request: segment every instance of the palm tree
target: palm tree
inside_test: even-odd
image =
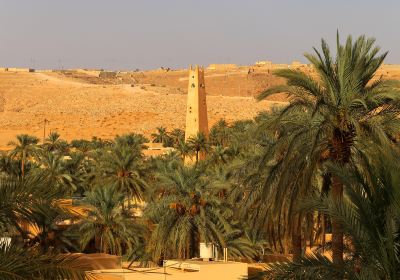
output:
[[[229,141],[230,136],[229,133],[229,127],[227,123],[224,119],[220,119],[217,123],[214,124],[210,130],[210,136],[209,134],[210,142],[213,145],[221,146],[226,147]]]
[[[161,143],[165,146],[171,146],[171,137],[169,136],[167,131],[166,128],[162,127],[157,127],[157,133],[152,133],[151,135],[153,139],[152,143]]]
[[[38,226],[37,221],[50,218],[49,212],[55,212],[57,207],[55,203],[63,194],[58,191],[50,188],[40,179],[29,176],[23,178],[10,176],[5,179],[0,180],[0,236],[5,237],[10,237],[14,240],[9,245],[5,241],[0,242],[0,279],[10,280],[21,279],[87,279],[92,278],[90,273],[86,272],[89,268],[81,265],[79,257],[69,254],[65,254],[61,255],[53,253],[60,248],[55,248],[54,252],[39,250],[35,247],[23,246],[19,243],[28,237],[25,230],[24,225],[28,223],[34,226]]]
[[[214,147],[213,147],[210,154],[209,158],[209,162],[214,165],[223,165],[228,163],[229,151],[229,149],[219,145],[218,145]]]
[[[185,134],[184,130],[176,128],[171,131],[170,136],[173,147],[177,147],[178,146],[180,142],[184,142]]]
[[[17,142],[12,141],[7,144],[10,146],[14,146],[14,149],[10,152],[10,156],[15,157],[21,159],[21,174],[23,178],[25,174],[25,166],[26,160],[30,158],[34,154],[37,149],[37,146],[36,146],[39,141],[40,140],[36,137],[25,134],[21,134],[16,136],[17,140]]]
[[[68,147],[68,143],[60,138],[60,134],[58,132],[54,131],[52,132],[50,132],[43,145],[45,148],[47,150],[51,152],[57,151],[61,152],[65,152],[66,151]]]
[[[101,152],[100,156],[96,159],[97,163],[95,171],[95,174],[97,181],[113,185],[120,191],[127,195],[129,207],[130,206],[131,198],[141,202],[143,198],[143,193],[147,186],[145,179],[146,175],[146,168],[143,161],[141,150],[135,150],[122,142],[118,142],[107,152]]]
[[[1,243],[0,248],[0,278],[3,280],[30,279],[46,280],[49,279],[66,279],[75,280],[96,279],[90,271],[90,267],[83,265],[79,256],[68,254],[61,255],[52,253],[39,253],[32,249],[22,247],[16,244],[6,245]]]
[[[21,176],[21,160],[17,160],[12,158],[8,153],[4,152],[2,152],[0,156],[0,170],[3,174],[2,173],[3,177],[7,177],[9,176],[16,177]],[[25,168],[27,167],[26,165]]]
[[[74,175],[70,173],[66,168],[66,161],[63,156],[46,151],[42,151],[38,153],[38,161],[41,165],[32,171],[32,175],[37,176],[43,180],[49,186],[71,194],[76,190],[76,186],[73,182],[77,180],[73,180]]]
[[[341,45],[337,35],[337,54],[335,60],[331,56],[328,45],[322,39],[322,54],[314,48],[316,55],[306,54],[306,58],[310,61],[318,76],[317,80],[300,71],[287,69],[277,71],[275,75],[287,79],[287,85],[273,87],[258,96],[259,101],[275,93],[284,92],[288,93],[290,98],[290,104],[282,110],[275,124],[270,128],[277,134],[277,140],[272,149],[266,149],[266,154],[269,153],[276,157],[280,163],[270,171],[271,179],[266,181],[266,186],[270,185],[276,176],[288,176],[280,183],[300,177],[297,171],[302,170],[301,180],[296,182],[297,186],[306,186],[312,182],[312,175],[317,174],[317,170],[322,170],[321,162],[328,160],[345,167],[357,163],[362,165],[365,161],[364,147],[359,144],[361,139],[370,139],[368,145],[383,146],[390,146],[390,137],[398,133],[399,123],[397,116],[399,112],[399,93],[398,83],[392,81],[375,78],[376,71],[381,65],[387,53],[378,56],[379,48],[374,46],[375,39],[367,39],[363,36],[359,37],[354,43],[351,37],[347,38],[345,45]],[[333,260],[334,264],[340,267],[343,262],[343,229],[336,219],[332,216],[332,232]],[[331,176],[331,190],[334,200],[341,202],[343,195],[343,182],[336,176]],[[290,133],[280,135],[282,129],[288,130],[290,126]],[[287,169],[290,162],[296,163],[295,167]],[[266,155],[264,161],[271,160],[271,156]],[[288,173],[282,172],[285,167]],[[280,194],[284,194],[283,188]]]
[[[189,138],[187,142],[188,145],[191,150],[195,155],[195,162],[198,163],[199,159],[203,157],[210,150],[210,146],[207,140],[207,138],[205,134],[201,132],[199,132],[194,136]]]
[[[148,141],[144,136],[140,134],[130,133],[131,134],[127,134],[115,137],[115,142],[117,145],[121,145],[125,144],[135,151],[136,151],[141,154],[142,151],[145,147],[145,143],[149,142]]]
[[[58,203],[54,203],[50,207],[46,207],[46,211],[39,212],[33,216],[30,222],[30,226],[26,229],[30,240],[25,244],[30,247],[35,247],[37,251],[39,251],[44,254],[48,252],[56,253],[66,253],[72,250],[77,250],[76,241],[78,239],[79,233],[70,231],[61,223],[72,220],[77,216],[74,212],[64,208],[62,204],[58,206]]]
[[[76,193],[82,196],[85,190],[89,189],[87,186],[89,183],[88,177],[90,177],[92,168],[92,159],[85,156],[85,154],[79,151],[69,153],[68,157],[64,158],[63,168],[67,174],[70,174],[72,181],[72,187],[73,185]]]
[[[77,140],[77,139],[71,141],[71,147],[83,153],[83,154],[87,154],[90,151],[94,149],[92,142],[91,142],[87,140],[81,139]]]
[[[21,221],[29,223],[34,223],[36,216],[46,213],[49,208],[51,208],[54,200],[60,198],[61,194],[59,191],[49,188],[44,183],[40,178],[28,176],[23,179],[19,177],[12,177],[10,176],[0,180],[0,195],[2,198],[0,201],[0,231],[2,234],[1,229],[8,232],[18,232],[24,238],[26,238],[26,233],[23,228]]]
[[[368,170],[357,167],[345,167],[338,165],[330,165],[329,170],[350,188],[345,189],[343,200],[339,202],[331,194],[327,196],[310,198],[301,206],[308,211],[319,211],[337,219],[347,237],[347,252],[343,267],[339,267],[333,264],[332,261],[318,252],[304,257],[297,261],[281,264],[271,265],[267,274],[274,279],[337,279],[343,276],[347,279],[399,279],[400,275],[399,249],[400,245],[398,237],[400,232],[400,207],[399,176],[397,171],[399,167],[398,152],[394,156],[390,149],[373,150],[369,149]]]
[[[198,251],[200,241],[213,242],[220,245],[222,249],[225,246],[224,233],[229,231],[229,224],[225,218],[224,211],[227,210],[219,197],[213,194],[214,190],[204,176],[205,168],[200,164],[187,167],[183,166],[182,162],[167,162],[158,174],[158,183],[155,192],[152,196],[153,200],[149,201],[144,211],[144,219],[148,219],[153,229],[149,242],[149,246],[155,260],[161,257],[190,258],[195,256]]]
[[[140,235],[140,226],[134,223],[133,216],[128,212],[123,211],[122,207],[124,200],[124,195],[118,191],[115,187],[105,185],[96,187],[94,190],[86,194],[86,198],[83,201],[83,206],[87,209],[84,214],[84,218],[78,223],[77,227],[80,234],[80,245],[84,250],[93,239],[95,243],[96,250],[100,252],[121,255],[125,250],[130,250],[137,241]]]
[[[184,158],[188,156],[189,156],[190,152],[190,148],[187,143],[183,140],[182,141],[180,140],[176,146],[175,147],[175,148],[180,156],[181,156],[182,160],[186,159]]]

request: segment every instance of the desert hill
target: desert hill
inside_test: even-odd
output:
[[[20,72],[14,71],[0,72],[0,147],[5,147],[9,141],[14,139],[16,134],[27,133],[43,138],[43,127],[45,118],[50,122],[46,126],[46,134],[51,130],[59,132],[64,139],[70,140],[80,138],[90,139],[94,136],[106,139],[112,138],[116,135],[131,132],[141,133],[148,136],[160,126],[171,128],[184,128],[187,85],[187,70],[177,70],[162,69],[150,71],[120,72],[105,72],[86,70]],[[253,97],[266,88],[284,82],[272,75],[272,70],[266,67],[247,66],[224,69],[206,70],[205,75],[209,117],[211,125],[221,118],[231,121],[253,117],[260,111],[267,110],[274,106],[284,105],[287,101],[285,95],[278,95],[267,101],[256,102]],[[385,78],[400,79],[400,67],[387,65],[377,73]],[[301,66],[303,70],[312,74],[312,70],[307,66]]]

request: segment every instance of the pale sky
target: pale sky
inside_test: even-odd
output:
[[[311,51],[313,46],[319,46],[320,38],[326,38],[333,48],[337,28],[343,39],[349,34],[357,36],[363,34],[376,38],[383,50],[390,50],[386,63],[400,64],[400,0],[268,0],[106,0],[0,0],[0,66],[12,67],[55,68],[69,68],[144,69],[164,67],[183,68],[191,64],[207,65],[213,63],[253,64],[256,60],[271,60],[275,63],[289,63],[293,60],[299,60],[304,62],[303,53]]]

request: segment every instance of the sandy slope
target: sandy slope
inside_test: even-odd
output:
[[[19,133],[28,133],[43,138],[43,125],[44,119],[48,119],[47,131],[56,130],[66,139],[84,138],[89,139],[94,136],[105,138],[111,138],[118,134],[130,132],[142,133],[148,136],[159,126],[164,126],[170,128],[184,128],[186,95],[165,93],[165,88],[137,85],[133,87],[127,84],[91,84],[76,79],[72,79],[56,73],[0,73],[0,104],[3,110],[0,114],[0,146],[4,146]],[[221,118],[225,118],[230,121],[252,117],[258,112],[278,103],[265,101],[258,103],[251,97],[208,96],[208,110],[211,124]]]

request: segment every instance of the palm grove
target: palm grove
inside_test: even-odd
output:
[[[252,120],[237,121],[229,124],[222,119],[212,127],[208,139],[201,133],[184,142],[184,132],[179,129],[169,131],[161,127],[152,135],[153,141],[175,148],[169,154],[156,157],[144,157],[143,152],[147,139],[137,134],[121,135],[110,141],[101,139],[65,141],[54,131],[41,145],[36,137],[18,134],[11,151],[3,154],[0,160],[1,177],[0,224],[1,236],[12,237],[11,245],[3,241],[0,246],[0,279],[50,279],[81,279],[91,277],[72,252],[102,252],[123,256],[126,260],[155,265],[168,258],[189,258],[198,256],[199,242],[213,242],[221,248],[227,247],[231,259],[261,261],[266,253],[293,254],[293,259],[287,262],[271,264],[257,277],[272,279],[398,279],[400,275],[399,252],[400,208],[398,151],[400,83],[375,76],[387,53],[381,54],[373,39],[362,36],[354,41],[349,36],[343,45],[337,37],[336,56],[332,55],[324,40],[320,50],[314,49],[314,54],[305,54],[315,71],[315,75],[310,76],[299,70],[286,69],[276,71],[275,75],[286,79],[286,84],[270,88],[258,96],[259,101],[275,93],[287,93],[290,101],[288,106],[261,113]],[[73,197],[83,213],[76,213],[63,205],[64,200]],[[183,159],[189,155],[195,159],[195,165],[184,166]],[[332,233],[332,241],[325,241],[325,233]],[[200,152],[207,155],[205,160],[199,160]],[[313,252],[304,254],[307,247]]]

